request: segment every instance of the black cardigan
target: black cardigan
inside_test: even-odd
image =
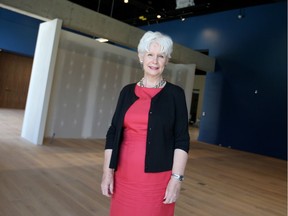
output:
[[[188,115],[185,97],[183,89],[171,83],[167,82],[163,89],[151,99],[151,103],[148,120],[146,148],[145,165],[144,172],[158,172],[172,170],[174,151],[176,149],[182,149],[188,153],[189,149],[190,139],[188,129]],[[134,83],[126,86],[121,90],[115,112],[110,126],[106,136],[106,142],[105,149],[113,149],[109,167],[116,170],[117,168],[119,153],[121,146],[123,131],[123,127],[124,117],[128,109],[138,98],[135,93],[135,89],[136,83]]]

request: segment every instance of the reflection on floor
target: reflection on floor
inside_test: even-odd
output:
[[[193,141],[197,141],[198,140],[199,132],[199,128],[197,127],[195,127],[191,125],[189,126],[189,130],[190,140]]]

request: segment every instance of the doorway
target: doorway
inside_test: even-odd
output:
[[[18,54],[2,51],[0,53],[0,108],[25,109],[27,96],[28,92],[31,73],[33,61],[33,58]]]
[[[190,112],[190,119],[189,121],[191,125],[192,123],[192,125],[196,123],[197,117],[197,111],[199,99],[199,90],[195,89],[194,88],[192,95],[191,105]]]

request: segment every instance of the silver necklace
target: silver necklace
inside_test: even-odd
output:
[[[162,79],[154,86],[150,88],[159,88],[165,85],[166,84],[166,80]],[[144,78],[142,78],[139,82],[139,86],[141,87],[145,87],[144,82]]]

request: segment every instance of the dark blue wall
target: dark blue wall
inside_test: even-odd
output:
[[[205,142],[229,147],[283,159],[287,159],[287,31],[287,3],[283,2],[247,8],[244,10],[245,16],[242,20],[237,18],[239,10],[235,10],[190,18],[183,22],[178,20],[141,27],[145,30],[160,31],[171,36],[176,42],[194,49],[203,50],[208,49],[210,55],[217,59],[215,73],[207,73],[203,109],[206,115],[201,118],[199,140]]]
[[[217,59],[215,72],[207,74],[206,80],[203,111],[207,114],[201,118],[199,140],[208,143],[232,147],[233,148],[284,159],[287,159],[287,34],[286,30],[287,22],[287,2],[283,2],[260,6],[245,8],[245,16],[242,20],[237,19],[238,10],[190,18],[183,22],[177,20],[143,27],[146,30],[157,30],[169,34],[176,42],[197,50],[209,50],[209,54]],[[32,56],[34,53],[39,25],[41,21],[8,11],[0,8],[0,48],[14,52]]]
[[[1,8],[0,9],[0,49],[1,49],[20,54],[30,56],[34,56],[35,49],[39,25],[42,21],[23,15]]]

